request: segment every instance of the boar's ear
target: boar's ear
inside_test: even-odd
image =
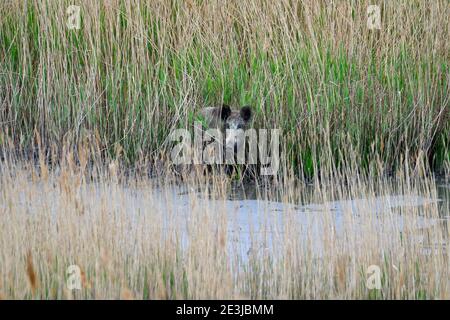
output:
[[[248,122],[252,117],[252,111],[250,106],[243,106],[240,111],[240,115],[245,122]]]
[[[221,108],[220,109],[220,115],[222,120],[224,121],[230,116],[231,112],[231,108],[227,105],[223,104]]]

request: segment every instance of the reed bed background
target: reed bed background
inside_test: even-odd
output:
[[[361,170],[366,170],[381,161],[384,171],[390,172],[405,160],[413,164],[424,159],[435,170],[442,170],[449,161],[449,26],[450,6],[447,0],[425,1],[287,1],[209,1],[181,0],[35,1],[6,1],[0,3],[0,143],[29,154],[35,147],[36,131],[48,158],[53,147],[60,156],[65,143],[75,148],[84,138],[96,145],[98,158],[119,157],[128,166],[143,158],[155,160],[168,152],[167,136],[172,129],[191,126],[193,116],[199,108],[225,102],[235,107],[246,104],[254,106],[256,127],[282,129],[286,164],[297,172],[312,176],[322,168],[322,160],[332,158],[334,167],[339,168],[348,157],[355,157]],[[381,30],[369,30],[366,10],[369,3],[381,6]],[[69,5],[79,5],[81,9],[81,30],[70,30],[66,25],[68,17],[66,10]]]

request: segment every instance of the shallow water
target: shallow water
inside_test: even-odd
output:
[[[263,253],[268,250],[272,253],[276,252],[287,236],[292,235],[292,228],[300,242],[307,242],[315,257],[320,257],[329,238],[326,234],[332,230],[334,241],[344,241],[350,231],[353,237],[363,237],[367,230],[376,231],[379,236],[394,237],[415,230],[428,230],[434,227],[446,228],[450,217],[449,211],[450,191],[449,184],[437,184],[437,197],[433,197],[416,194],[392,194],[388,195],[301,204],[284,202],[258,197],[254,186],[249,185],[232,188],[225,199],[212,199],[209,194],[184,186],[152,190],[151,194],[145,189],[124,189],[125,193],[120,200],[126,203],[128,212],[132,214],[138,212],[144,213],[153,210],[169,213],[163,223],[166,229],[173,226],[174,221],[178,221],[183,245],[188,245],[192,231],[189,227],[193,218],[192,211],[203,211],[207,213],[223,214],[217,223],[226,224],[228,244],[230,255],[237,254],[243,261],[247,261],[250,255]],[[438,214],[432,217],[426,215],[422,209],[436,205]],[[155,204],[153,208],[145,207],[145,200],[151,197]],[[418,242],[423,242],[423,235],[419,232],[415,236]],[[286,235],[287,228],[291,228],[290,235]],[[424,249],[431,244],[424,244]],[[434,243],[430,245],[446,245]]]
[[[85,204],[86,208],[95,207],[95,203],[106,199],[106,205],[110,212],[124,211],[131,217],[142,215],[159,217],[163,233],[170,234],[169,230],[178,229],[183,247],[189,245],[191,237],[197,230],[192,230],[192,226],[202,227],[202,221],[197,219],[213,219],[213,224],[226,228],[228,248],[231,256],[237,256],[242,261],[248,261],[249,256],[266,252],[275,253],[282,248],[283,243],[295,236],[297,241],[311,250],[314,257],[321,257],[329,240],[344,243],[349,236],[354,239],[363,238],[369,233],[390,240],[412,231],[431,230],[436,227],[447,228],[449,217],[450,184],[436,183],[436,196],[416,194],[390,194],[316,202],[312,196],[303,197],[302,203],[283,202],[276,198],[259,196],[255,186],[249,185],[233,187],[224,199],[214,199],[206,192],[185,185],[160,188],[142,187],[122,187],[118,185],[103,185],[88,184],[81,188],[79,196]],[[29,202],[24,192],[18,199],[30,213],[37,212],[44,206],[55,206],[49,209],[55,214],[62,214],[56,210],[64,207],[62,194],[47,195]],[[417,241],[423,243],[423,247],[447,245],[442,243],[424,243],[424,231],[413,235]],[[430,217],[424,209],[434,205],[439,213]],[[303,190],[307,194],[312,194],[315,190]],[[205,215],[199,218],[199,213]]]

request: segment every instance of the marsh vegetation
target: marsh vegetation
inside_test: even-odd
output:
[[[448,1],[380,1],[382,29],[367,28],[367,1],[239,1],[159,0],[9,1],[0,2],[0,298],[55,299],[131,298],[138,299],[218,298],[355,299],[449,299],[449,178],[450,6]],[[235,107],[251,105],[254,128],[281,129],[281,162],[278,174],[268,179],[254,175],[247,181],[238,169],[233,175],[198,170],[181,178],[173,174],[168,137],[174,129],[190,129],[201,108],[225,104]],[[72,264],[81,267],[81,290],[67,289],[67,268]],[[67,7],[74,4],[82,8],[79,30],[67,27]],[[368,267],[377,266],[381,272],[381,289],[370,289],[367,284]]]
[[[287,179],[279,184],[243,186],[226,183],[227,177],[214,177],[205,181],[203,176],[196,182],[180,184],[165,178],[122,177],[112,166],[92,183],[81,169],[67,161],[58,171],[50,171],[44,178],[33,165],[2,163],[0,186],[0,293],[4,298],[77,299],[119,298],[148,299],[212,298],[225,299],[334,299],[448,299],[450,294],[449,253],[449,183],[426,178],[412,178],[403,171],[395,178],[372,179],[362,176],[334,178],[332,183],[297,184]],[[73,264],[81,268],[81,290],[69,290],[67,268]],[[371,265],[380,269],[380,288],[371,288],[367,283]]]

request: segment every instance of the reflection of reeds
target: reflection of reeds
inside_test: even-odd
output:
[[[444,213],[449,211],[449,201],[437,204],[432,201],[421,206],[393,207],[375,215],[375,207],[392,205],[392,194],[413,198],[418,195],[430,200],[437,199],[435,180],[405,175],[412,170],[406,167],[394,178],[369,178],[360,174],[334,175],[334,183],[324,177],[311,187],[286,179],[271,187],[256,187],[254,194],[260,198],[279,199],[284,204],[283,221],[275,219],[264,204],[250,227],[251,246],[242,253],[235,237],[241,234],[244,227],[220,201],[214,202],[203,200],[209,198],[224,199],[229,191],[228,177],[206,177],[186,183],[185,195],[190,201],[189,207],[178,207],[172,196],[177,186],[168,176],[151,180],[141,176],[132,176],[118,168],[112,176],[108,167],[94,167],[84,170],[78,165],[49,169],[46,178],[30,179],[30,166],[19,161],[1,162],[0,223],[0,290],[4,298],[30,298],[27,293],[30,287],[34,297],[55,299],[76,298],[159,299],[192,298],[340,298],[412,299],[449,298],[449,229],[439,215],[438,208]],[[68,291],[65,284],[66,268],[74,263],[81,267],[81,290]],[[369,265],[378,265],[382,273],[382,290],[368,290],[366,286],[366,271]],[[289,207],[291,203],[322,204],[318,210],[311,207],[301,214]],[[339,201],[342,212],[340,227],[336,222],[333,201]],[[22,251],[26,258],[26,277],[22,276],[21,249],[25,245],[34,251]],[[297,218],[304,214],[305,220],[300,224]],[[435,221],[430,225],[422,225],[423,221]],[[352,204],[349,199],[364,199]]]

